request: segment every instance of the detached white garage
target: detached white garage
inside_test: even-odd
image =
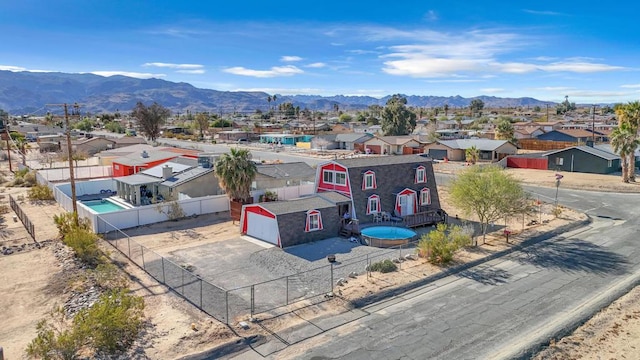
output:
[[[247,235],[273,244],[279,247],[281,247],[280,237],[276,215],[259,205],[244,205],[242,211],[240,223],[241,228],[241,232]]]

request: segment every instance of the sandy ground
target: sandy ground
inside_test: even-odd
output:
[[[140,358],[171,359],[211,349],[221,344],[240,341],[245,336],[267,334],[257,326],[247,331],[234,327],[230,328],[212,319],[156,282],[139,268],[111,250],[112,255],[130,276],[133,292],[144,297],[149,325],[138,345]],[[50,291],[60,267],[51,246],[0,257],[0,309],[11,309],[0,322],[0,344],[4,349],[6,359],[20,359],[23,355],[23,350],[35,334],[35,325],[54,305],[63,302],[65,295]],[[573,338],[556,342],[550,349],[561,352],[541,356],[558,359],[573,358],[632,358],[640,333],[640,289],[637,288],[584,326],[593,326],[587,330],[578,330]],[[345,299],[358,299],[374,292],[402,284],[438,272],[439,268],[419,260],[409,260],[400,264],[401,271],[390,275],[375,274],[370,278],[361,275],[356,279],[349,279],[346,285],[337,289],[342,297],[310,306],[306,303],[295,304],[298,308],[264,320],[267,329],[281,331],[327,314],[344,314],[353,310]],[[138,230],[146,245],[161,252],[169,252],[185,246],[195,246],[207,242],[238,237],[238,226],[215,216],[202,217],[181,222],[163,224],[164,228],[151,227]],[[555,220],[547,224],[525,226],[532,219],[540,219],[540,213],[525,219],[524,230],[521,218],[508,219],[506,226],[515,233],[510,236],[511,244],[507,244],[500,228],[488,237],[485,245],[463,251],[456,255],[455,263],[466,262],[507,248],[531,235],[582,218],[582,215],[566,210]],[[587,188],[618,191],[640,191],[637,184],[622,184],[619,177],[597,175],[564,173],[563,186],[570,188]],[[42,241],[55,236],[56,231],[51,216],[62,211],[55,205],[43,203],[33,204],[27,201],[21,205],[29,215],[35,219],[37,240]],[[20,222],[13,222],[12,211],[2,216],[0,246],[10,246],[33,243]],[[554,186],[555,172],[509,169],[510,173],[526,182]],[[540,207],[543,220],[552,220],[551,209],[549,204]],[[443,206],[451,215],[457,210],[448,205],[446,191],[441,191]],[[0,195],[0,204],[7,203],[6,192],[24,192],[23,189],[5,189]],[[438,170],[455,173],[461,167],[448,164]]]

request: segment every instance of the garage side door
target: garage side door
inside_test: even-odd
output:
[[[429,153],[428,151],[429,156],[433,158],[433,159],[442,160],[447,157],[447,150],[439,149],[429,149]]]
[[[246,212],[247,230],[246,234],[256,238],[273,244],[278,245],[278,236],[279,232],[276,219],[250,212]]]

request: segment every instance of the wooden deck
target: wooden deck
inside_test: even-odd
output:
[[[404,225],[408,227],[416,227],[428,225],[433,225],[439,223],[446,223],[448,215],[444,210],[440,209],[441,210],[434,210],[423,212],[416,213],[411,215],[406,215],[402,217]]]

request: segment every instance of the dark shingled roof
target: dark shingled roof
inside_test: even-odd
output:
[[[296,213],[313,209],[320,209],[333,207],[340,203],[348,202],[352,201],[348,197],[334,192],[325,192],[305,197],[283,201],[260,203],[259,205],[277,215],[280,214]]]
[[[388,165],[408,163],[421,163],[433,161],[430,157],[418,155],[409,155],[387,156],[372,156],[370,155],[357,158],[333,160],[335,162],[350,168],[365,167],[379,165]]]
[[[256,166],[257,172],[263,175],[278,179],[287,178],[297,178],[314,177],[317,171],[305,162],[295,162],[293,163],[267,164],[261,164]]]
[[[599,149],[588,146],[576,146],[573,147],[552,151],[545,153],[545,157],[551,155],[572,149],[576,149],[593,155],[602,158],[606,160],[616,160],[621,158],[618,155]]]

